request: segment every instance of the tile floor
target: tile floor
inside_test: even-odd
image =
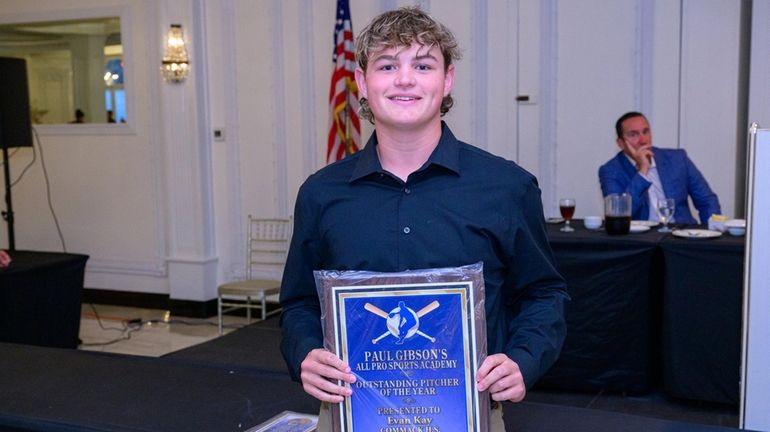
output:
[[[202,319],[170,316],[169,311],[162,310],[91,304],[82,304],[80,332],[81,345],[78,349],[85,350],[156,357],[205,342],[218,336],[217,317]],[[245,317],[225,316],[225,334],[246,324]]]

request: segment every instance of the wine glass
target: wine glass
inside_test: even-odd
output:
[[[574,214],[576,202],[574,198],[563,198],[559,200],[559,207],[561,215],[565,220],[565,226],[560,229],[560,231],[565,232],[572,232],[575,230],[570,226],[570,222]]]
[[[675,200],[671,198],[667,198],[665,199],[659,199],[657,207],[660,215],[660,219],[664,226],[657,230],[659,231],[657,232],[668,233],[673,231],[667,226],[673,216],[675,209]]]

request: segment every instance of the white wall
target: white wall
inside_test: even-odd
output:
[[[748,122],[757,122],[761,128],[770,128],[770,92],[770,88],[767,84],[770,73],[770,0],[753,0],[753,4],[751,56],[750,85]]]
[[[615,141],[614,122],[624,112],[634,110],[645,112],[650,119],[654,146],[685,148],[720,198],[724,215],[734,215],[735,189],[734,167],[737,148],[736,129],[744,125],[738,121],[738,44],[740,32],[740,2],[721,0],[672,2],[667,0],[614,2],[596,0],[579,2],[559,2],[557,88],[556,106],[557,156],[555,181],[560,195],[571,195],[577,198],[577,217],[601,213],[601,199],[596,171],[599,164],[607,160],[618,151]],[[550,203],[550,210],[555,213],[555,200]]]
[[[86,283],[87,287],[168,294],[175,299],[206,300],[214,297],[216,282],[242,276],[245,215],[284,216],[292,212],[295,193],[306,176],[323,165],[324,158],[335,0],[40,0],[34,2],[15,0],[0,3],[0,22],[39,20],[88,15],[121,15],[128,59],[129,124],[77,133],[67,126],[53,126],[41,131],[54,204],[69,251],[90,254]],[[422,0],[420,4],[455,31],[465,55],[457,65],[456,105],[446,118],[459,138],[516,161],[539,177],[547,215],[556,214],[558,197],[570,195],[578,199],[577,217],[602,212],[597,167],[615,153],[613,125],[618,116],[628,110],[644,110],[650,118],[657,146],[686,148],[720,196],[725,214],[734,213],[736,132],[746,121],[737,117],[739,16],[741,2],[730,0],[517,0],[490,0],[451,2]],[[38,162],[14,190],[17,248],[57,251],[61,248],[47,207],[41,166]],[[192,76],[179,86],[161,82],[158,69],[162,48],[161,35],[170,23],[182,23],[191,49]],[[377,13],[412,1],[352,0],[353,32],[358,32]],[[32,156],[25,148],[11,160],[15,175]],[[225,141],[212,140],[213,128],[225,130]],[[530,95],[534,103],[516,103],[518,94]],[[367,124],[361,134],[366,140],[373,129]],[[4,230],[0,230],[0,246],[6,242]]]
[[[163,218],[163,187],[158,149],[162,145],[156,119],[161,115],[152,95],[157,94],[156,69],[143,68],[146,58],[153,56],[157,34],[147,2],[109,1],[0,2],[0,19],[4,22],[21,22],[118,15],[130,31],[123,40],[129,54],[126,73],[131,77],[125,88],[131,95],[129,101],[130,123],[126,125],[84,125],[76,129],[69,126],[41,126],[37,128],[50,182],[51,200],[69,251],[90,254],[86,284],[95,287],[106,287],[119,290],[165,293],[169,291],[165,279],[166,273],[165,222]],[[13,190],[16,225],[16,246],[21,249],[44,250],[62,250],[46,197],[46,189],[39,151],[38,160]],[[32,157],[31,149],[21,149],[11,161],[12,177],[16,177]],[[3,223],[1,244],[6,244],[6,231]]]

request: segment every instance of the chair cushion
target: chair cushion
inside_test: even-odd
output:
[[[244,296],[265,295],[270,295],[279,293],[280,289],[280,281],[256,279],[249,279],[251,280],[238,281],[226,283],[219,286],[218,291],[219,295],[240,295]]]

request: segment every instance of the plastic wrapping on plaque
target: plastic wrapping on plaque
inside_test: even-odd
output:
[[[317,429],[318,416],[290,411],[284,411],[279,414],[269,419],[261,424],[247,430],[246,432],[311,432]]]
[[[467,266],[388,273],[364,271],[343,271],[323,270],[314,272],[320,300],[325,347],[349,364],[357,379],[351,386],[353,395],[332,407],[332,430],[347,432],[388,431],[406,430],[418,432],[435,432],[455,430],[488,432],[490,395],[476,391],[476,371],[487,355],[483,268],[482,262]]]

